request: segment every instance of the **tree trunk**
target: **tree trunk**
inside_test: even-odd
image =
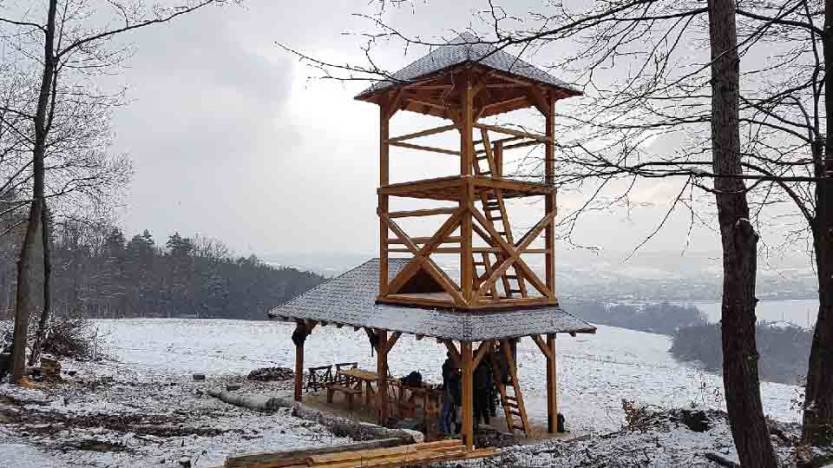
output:
[[[41,313],[34,341],[29,359],[29,365],[33,366],[39,357],[44,342],[46,338],[46,333],[51,311],[51,257],[49,213],[47,202],[43,199],[41,214],[41,222],[43,265],[43,301]]]
[[[749,211],[744,183],[737,176],[742,174],[739,129],[739,67],[734,0],[709,0],[709,25],[711,52],[712,96],[712,146],[716,196],[723,254],[722,341],[724,386],[731,429],[741,464],[748,467],[765,468],[777,466],[763,413],[759,384],[755,330],[756,247],[758,238],[749,220]]]
[[[825,445],[833,443],[833,125],[827,125],[823,159],[819,158],[815,165],[815,176],[820,179],[815,186],[816,210],[814,222],[811,227],[813,232],[819,295],[819,307],[809,359],[804,409],[802,441],[818,445]],[[825,67],[833,63],[833,37],[829,34],[833,26],[833,0],[825,0],[825,30],[828,34],[823,37],[823,50]],[[826,72],[824,80],[825,93],[824,97],[825,115],[829,116],[833,114],[833,74]]]
[[[33,183],[32,200],[26,232],[18,261],[15,319],[11,360],[12,382],[18,382],[25,376],[25,356],[29,318],[35,310],[34,293],[35,293],[34,268],[36,259],[38,236],[41,223],[45,189],[44,185],[46,145],[49,128],[47,115],[51,99],[52,88],[56,70],[54,47],[57,0],[50,0],[44,37],[44,66],[34,121],[35,135],[33,149]]]

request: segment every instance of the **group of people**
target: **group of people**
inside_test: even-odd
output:
[[[492,366],[492,355],[486,355],[473,372],[473,423],[476,429],[481,422],[488,425],[491,417],[495,417],[498,399],[497,380],[506,385],[506,372],[500,371],[503,369],[502,362],[497,362]],[[442,367],[443,389],[440,419],[440,432],[447,435],[459,434],[461,429],[460,410],[462,403],[462,385],[461,370],[453,359],[450,352]],[[494,375],[493,366],[501,375]]]

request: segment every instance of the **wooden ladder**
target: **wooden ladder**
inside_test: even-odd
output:
[[[516,430],[523,431],[526,436],[531,436],[529,423],[523,399],[522,393],[517,376],[517,370],[508,340],[502,340],[498,350],[493,351],[491,360],[495,384],[498,390],[508,430],[511,434]],[[497,364],[500,352],[502,352],[507,366],[509,384],[505,385],[500,377],[502,371]]]
[[[514,241],[502,191],[498,189],[481,192],[481,208],[487,221],[496,232],[503,237],[507,243],[514,245]],[[480,142],[483,146],[483,154],[478,156],[476,145],[474,154],[473,167],[475,175],[482,176],[493,176],[500,173],[497,167],[487,130],[481,128],[481,138]],[[512,298],[515,293],[524,298],[528,297],[527,287],[523,277],[514,266],[510,266],[501,277],[505,297]],[[481,267],[485,270],[482,275],[477,274],[477,286],[490,276],[494,267],[505,259],[505,254],[498,253],[481,252],[481,260],[474,259],[475,268]],[[496,287],[490,291],[495,300],[499,297]],[[481,167],[481,161],[487,161],[487,171]],[[494,243],[490,243],[493,248],[498,246]],[[501,225],[496,225],[497,221]]]

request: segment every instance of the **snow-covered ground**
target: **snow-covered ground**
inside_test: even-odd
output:
[[[666,336],[599,325],[596,335],[559,335],[557,342],[560,409],[573,433],[604,432],[620,429],[623,420],[622,399],[666,407],[688,407],[693,405],[707,409],[724,409],[722,383],[719,377],[676,362],[668,352],[671,340]],[[294,348],[290,338],[294,325],[278,322],[261,322],[222,320],[131,319],[127,320],[100,320],[95,322],[109,343],[108,352],[132,368],[149,375],[164,374],[184,375],[196,372],[218,375],[245,373],[254,368],[274,365],[294,367]],[[357,360],[363,368],[375,368],[375,361],[366,334],[351,328],[324,327],[315,329],[306,342],[305,365],[310,366]],[[440,366],[445,359],[446,347],[430,339],[417,340],[412,336],[402,336],[388,358],[393,375],[404,375],[413,370],[420,371],[428,381],[440,381]],[[519,372],[531,418],[543,421],[546,416],[544,403],[546,374],[544,357],[531,340],[525,339],[519,348]],[[763,383],[762,389],[765,411],[773,418],[788,422],[797,421],[800,415],[794,402],[799,396],[800,387],[773,383]]]
[[[251,369],[274,366],[293,367],[295,350],[290,338],[294,326],[282,323],[221,320],[125,319],[94,321],[104,343],[100,352],[117,360],[94,363],[65,362],[65,367],[79,371],[66,385],[50,391],[24,391],[5,385],[0,388],[0,423],[0,467],[4,460],[14,460],[13,466],[177,466],[180,458],[186,456],[197,466],[217,466],[230,454],[344,443],[318,425],[283,414],[262,415],[227,405],[203,394],[205,389],[219,387],[230,381],[240,381]],[[560,336],[557,340],[560,408],[573,435],[592,437],[620,430],[624,422],[623,399],[662,407],[719,409],[723,407],[722,389],[719,377],[676,363],[667,352],[671,344],[666,336],[601,326],[596,335]],[[371,370],[376,362],[365,334],[348,328],[317,327],[306,343],[306,366],[354,361]],[[438,381],[446,349],[434,340],[402,336],[390,354],[391,373],[399,376],[418,369],[428,381]],[[528,338],[520,344],[518,360],[530,417],[541,425],[546,415],[544,403],[544,358]],[[772,418],[787,422],[797,421],[799,415],[792,402],[798,397],[799,387],[767,383],[761,386],[765,409]],[[17,433],[14,424],[15,411],[28,412],[27,434]],[[264,392],[288,392],[287,385],[246,383]],[[100,440],[112,445],[97,450],[73,444]],[[192,381],[192,373],[206,373],[206,382]],[[716,446],[731,444],[722,434]]]

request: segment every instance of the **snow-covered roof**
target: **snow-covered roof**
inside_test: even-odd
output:
[[[362,327],[378,328],[439,338],[468,341],[480,341],[488,339],[521,337],[534,334],[557,333],[595,333],[595,327],[555,306],[493,311],[463,312],[376,303],[378,288],[379,259],[376,258],[324,283],[269,311],[269,318],[289,321],[300,319]],[[407,259],[389,259],[389,275],[393,278],[407,263]]]
[[[512,75],[528,79],[539,83],[564,89],[577,94],[582,94],[576,87],[563,81],[515,56],[495,47],[490,44],[480,42],[478,38],[470,33],[464,32],[443,46],[434,48],[431,52],[391,75],[392,79],[378,81],[358,95],[359,100],[396,84],[410,82],[453,66],[468,62],[475,63]]]

